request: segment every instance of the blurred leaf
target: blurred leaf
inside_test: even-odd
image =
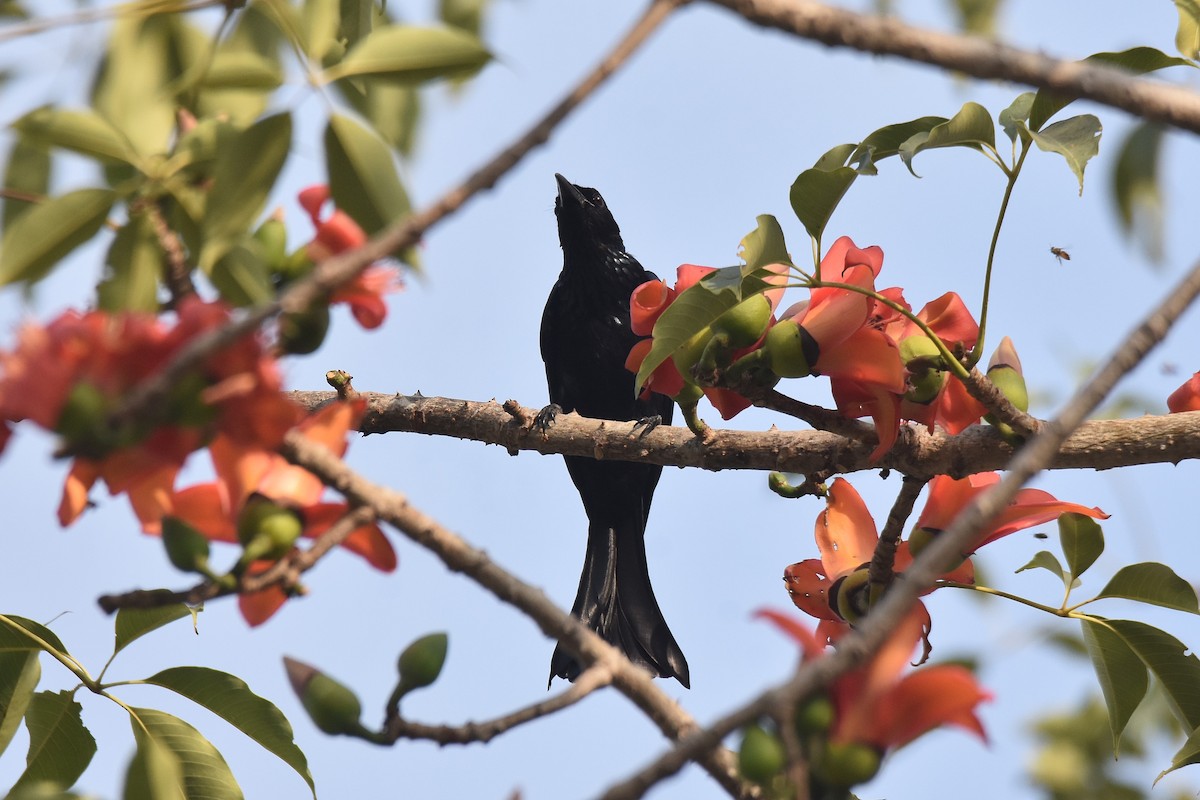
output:
[[[368,120],[375,131],[388,145],[404,156],[411,156],[414,150],[416,129],[421,107],[420,92],[417,88],[376,81],[339,81],[335,86],[356,111]]]
[[[227,118],[240,127],[248,126],[264,112],[277,81],[282,80],[283,70],[279,54],[282,37],[280,26],[295,27],[293,16],[279,3],[250,3],[238,14],[233,29],[211,56],[212,37],[187,23],[177,25],[176,45],[180,60],[188,69],[178,88],[184,105],[191,107],[197,118]]]
[[[1137,654],[1122,637],[1108,627],[1105,620],[1083,619],[1081,627],[1084,642],[1090,656],[1108,708],[1114,754],[1119,752],[1121,735],[1131,716],[1145,696],[1148,685],[1147,671]]]
[[[1136,75],[1142,74],[1173,66],[1193,66],[1188,60],[1169,56],[1154,48],[1148,47],[1135,47],[1121,52],[1103,52],[1094,54],[1083,59],[1083,63],[1114,68]],[[1038,90],[1029,115],[1029,127],[1034,131],[1040,130],[1046,121],[1076,98],[1044,90]]]
[[[115,192],[105,189],[80,189],[61,196],[45,200],[18,218],[11,227],[7,228],[0,243],[0,286],[19,281],[32,284],[44,278],[55,264],[77,247],[94,237],[104,223],[117,196]]]
[[[71,788],[89,764],[97,749],[95,740],[82,723],[80,704],[73,699],[70,691],[40,692],[33,695],[25,716],[26,725],[29,731],[30,742],[26,768],[14,786],[12,792],[41,782],[49,782],[61,789]]]
[[[326,56],[339,47],[338,38],[338,30],[340,22],[339,0],[304,0],[300,15],[300,28],[305,51],[316,63],[323,63]]]
[[[182,602],[176,604],[146,609],[125,608],[118,611],[114,625],[115,631],[115,642],[113,654],[119,653],[125,647],[137,639],[169,623],[190,615],[192,610]]]
[[[1000,0],[953,0],[953,5],[958,14],[960,28],[964,33],[991,38],[995,33]]]
[[[51,167],[51,161],[47,148],[32,141],[26,135],[18,135],[10,152],[4,176],[4,187],[8,192],[3,199],[3,228],[7,228],[23,213],[33,207],[35,203],[18,198],[8,193],[17,193],[37,198],[47,196]]]
[[[377,0],[339,0],[340,22],[337,38],[345,40],[347,47],[353,47],[371,33],[374,20],[374,7]]]
[[[97,288],[98,307],[109,312],[127,311],[158,312],[158,282],[163,273],[164,255],[157,239],[153,224],[145,214],[138,214],[118,230],[106,258],[107,272]]]
[[[238,307],[245,307],[268,303],[274,296],[274,290],[267,265],[257,243],[247,237],[246,241],[235,244],[224,252],[208,272],[208,277],[224,301]]]
[[[438,7],[438,15],[442,22],[449,26],[461,29],[477,37],[482,34],[483,14],[490,0],[439,0]]]
[[[1175,0],[1179,18],[1175,41],[1177,50],[1187,58],[1195,60],[1200,54],[1200,3],[1196,0]]]
[[[243,795],[225,760],[212,744],[193,727],[179,718],[155,709],[135,708],[134,712],[152,740],[172,753],[176,760],[188,800],[203,798],[214,800],[240,800]],[[144,749],[139,745],[139,758]],[[140,727],[134,722],[135,732]],[[131,766],[131,778],[135,772]],[[148,779],[145,786],[150,787]],[[149,795],[157,798],[157,794]]]
[[[0,652],[0,755],[6,749],[16,732],[33,696],[41,675],[38,649],[22,652]]]
[[[999,121],[1006,135],[1015,143],[1021,132],[1029,133],[1027,124],[1035,96],[1034,92],[1026,92],[1017,96],[1011,104],[998,115]]]
[[[375,134],[344,115],[332,114],[325,132],[327,170],[334,203],[358,223],[369,236],[412,213],[409,199],[399,179],[391,151]]]
[[[195,702],[224,719],[258,744],[281,759],[300,775],[315,793],[315,788],[304,754],[294,743],[292,729],[286,718],[273,704],[253,693],[243,681],[236,677],[219,671],[201,667],[178,667],[161,671],[145,681],[171,690]]]
[[[991,116],[985,107],[973,102],[968,102],[948,121],[935,125],[926,132],[915,133],[899,146],[899,155],[912,174],[916,175],[912,167],[912,161],[918,153],[931,149],[960,146],[978,150],[987,145],[990,149],[995,149],[995,129]]]
[[[1057,557],[1053,554],[1047,551],[1039,551],[1029,562],[1015,571],[1017,573],[1034,569],[1043,569],[1048,571],[1057,576],[1066,586],[1070,583]]]
[[[824,230],[837,206],[859,174],[853,168],[843,166],[828,170],[815,167],[801,173],[790,187],[789,197],[792,208],[812,239],[819,242]]]
[[[1118,598],[1132,600],[1200,615],[1196,591],[1187,581],[1180,577],[1167,565],[1155,562],[1145,562],[1126,566],[1119,570],[1097,596],[1097,598]]]
[[[208,89],[251,89],[269,93],[283,84],[283,76],[281,68],[278,62],[251,51],[219,52],[214,59],[211,66],[203,77],[202,86]]]
[[[136,752],[127,769],[123,800],[191,800],[185,793],[183,766],[175,752],[145,727],[140,720],[140,709],[130,709],[130,720],[136,744]]]
[[[1162,262],[1164,245],[1162,196],[1159,181],[1159,166],[1164,127],[1157,123],[1142,121],[1133,126],[1121,145],[1113,173],[1112,196],[1117,208],[1122,230],[1126,236],[1132,235],[1141,245],[1148,258],[1155,263]]]
[[[92,89],[92,106],[142,155],[165,153],[168,149],[175,125],[175,102],[168,86],[178,73],[178,64],[172,61],[172,33],[176,23],[166,15],[124,14],[114,21],[101,65]]]
[[[1064,513],[1058,519],[1060,538],[1069,569],[1074,577],[1078,578],[1088,569],[1103,552],[1104,548],[1103,532],[1099,524],[1092,518],[1076,513]]]
[[[1063,156],[1079,182],[1079,194],[1083,192],[1083,175],[1088,161],[1098,153],[1102,127],[1098,118],[1093,115],[1085,114],[1054,123],[1039,132],[1031,131],[1031,136],[1040,149],[1047,152],[1056,152]]]
[[[31,633],[50,647],[66,655],[68,651],[54,632],[37,622],[16,615],[2,615],[4,620],[0,620],[0,653],[7,652],[15,652],[44,649],[35,640],[25,633]],[[7,623],[16,624],[16,628]]]
[[[388,25],[375,30],[351,50],[343,60],[325,71],[324,80],[328,82],[354,76],[371,76],[410,85],[441,78],[466,77],[483,67],[492,57],[475,36],[454,28],[424,28],[400,25]]]
[[[82,110],[72,110],[43,106],[26,114],[13,123],[13,127],[33,142],[48,147],[57,147],[73,151],[97,159],[131,163],[136,158],[127,139],[107,121],[90,109]]]
[[[945,117],[927,116],[905,122],[889,125],[876,130],[859,143],[846,163],[855,165],[856,169],[860,174],[873,175],[877,174],[876,163],[885,158],[898,155],[903,144],[915,135],[929,132],[935,127],[948,121]]]
[[[206,270],[254,224],[262,211],[290,150],[292,124],[290,114],[282,113],[264,119],[238,134],[217,155],[213,170],[213,185],[207,200],[203,226],[206,242],[200,265]]]

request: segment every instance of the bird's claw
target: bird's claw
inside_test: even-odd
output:
[[[558,414],[563,412],[562,406],[553,403],[541,409],[533,420],[532,427],[535,430],[545,435],[551,427],[555,424]]]
[[[660,414],[641,418],[635,421],[630,435],[637,434],[639,438],[643,437],[652,431],[662,423],[662,418]]]

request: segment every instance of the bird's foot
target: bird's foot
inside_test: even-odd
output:
[[[648,434],[662,423],[662,419],[661,415],[653,415],[636,420],[631,431],[631,436],[635,434],[640,438]]]
[[[544,436],[555,423],[558,415],[563,413],[563,409],[557,404],[552,403],[541,409],[534,419],[532,425],[533,430],[540,432]]]

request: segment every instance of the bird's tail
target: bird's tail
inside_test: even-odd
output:
[[[642,525],[610,527],[593,524],[589,526],[587,549],[581,578],[572,613],[608,642],[618,648],[634,663],[644,666],[659,677],[676,678],[686,688],[691,688],[688,665],[660,610],[650,582]],[[581,665],[560,643],[554,651],[551,662],[551,677],[562,677],[573,682],[581,672]]]

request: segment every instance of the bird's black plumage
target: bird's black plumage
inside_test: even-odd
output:
[[[550,294],[542,319],[540,342],[552,407],[592,418],[626,421],[649,420],[670,422],[674,406],[669,398],[654,393],[644,400],[634,396],[634,375],[625,368],[625,361],[637,338],[630,329],[629,299],[636,286],[657,277],[626,252],[618,226],[597,190],[578,186],[557,175],[558,191],[555,209],[565,264]],[[690,681],[686,659],[663,618],[650,583],[644,541],[647,516],[662,467],[655,465],[565,456],[568,471],[582,499],[589,523],[585,560],[572,613],[637,663],[661,677],[676,677],[686,688]],[[581,671],[578,661],[559,644],[551,660],[551,675],[574,680]],[[553,413],[542,412],[541,423],[548,424]]]

